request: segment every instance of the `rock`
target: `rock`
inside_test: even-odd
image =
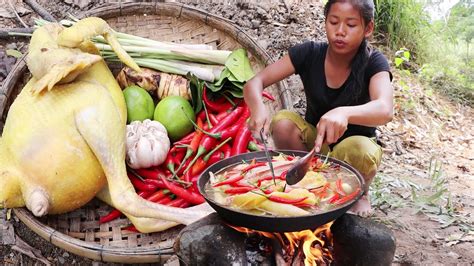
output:
[[[180,260],[181,265],[270,265],[275,264],[271,261],[274,257],[272,253],[265,256],[259,256],[253,251],[247,252],[246,247],[249,245],[247,235],[243,233],[238,232],[224,224],[219,216],[214,213],[196,222],[185,227],[178,235],[175,242],[174,249]]]
[[[265,50],[267,49],[268,45],[268,41],[264,39],[259,39],[257,42],[259,46],[263,48]]]
[[[251,19],[252,29],[256,29],[260,27],[261,22],[259,20],[253,19],[252,21]]]
[[[337,219],[331,227],[333,235],[335,264],[338,265],[391,265],[394,257],[396,246],[396,240],[391,230],[384,225],[375,222],[370,219],[349,214],[345,214]]]

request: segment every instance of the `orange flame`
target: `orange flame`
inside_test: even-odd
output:
[[[331,222],[319,227],[313,231],[309,230],[305,230],[297,232],[277,233],[273,233],[254,230],[243,227],[238,227],[230,225],[229,226],[237,231],[249,234],[256,233],[271,239],[277,239],[284,248],[285,246],[290,253],[294,253],[296,249],[301,245],[305,257],[304,261],[305,265],[317,265],[323,263],[331,262],[333,259],[333,255],[329,248],[332,246],[332,235],[330,229],[332,222]]]

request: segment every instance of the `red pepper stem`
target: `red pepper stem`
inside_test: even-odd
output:
[[[186,163],[188,159],[189,159],[192,154],[192,150],[187,150],[185,157],[184,157],[182,162],[180,164],[176,170],[172,171],[172,175],[171,179],[177,179],[177,174]],[[188,155],[189,152],[189,157]]]
[[[174,147],[179,148],[188,148],[191,146],[187,144],[177,144],[179,145],[174,145]]]
[[[207,162],[213,153],[218,150],[233,138],[229,137],[218,145],[212,150],[206,154],[207,155],[203,157],[203,159],[206,163]]]
[[[259,151],[261,150],[258,146],[254,141],[249,141],[247,148],[248,150],[253,151]]]
[[[209,118],[209,113],[208,113],[206,105],[204,101],[202,99],[202,102],[204,110],[206,117],[207,123],[209,128],[212,128],[212,125]]]
[[[192,166],[197,160],[198,158],[206,152],[206,149],[204,147],[200,146],[199,146],[198,150],[195,156],[192,161],[188,164],[187,168],[183,171],[183,175],[184,174],[189,171],[189,170]]]
[[[222,134],[220,133],[211,133],[207,131],[206,131],[197,125],[184,111],[183,106],[182,108],[183,112],[187,118],[193,125],[196,129],[211,137],[218,139],[220,139]]]

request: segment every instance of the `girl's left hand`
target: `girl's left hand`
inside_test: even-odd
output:
[[[348,118],[345,111],[344,112],[344,107],[339,107],[329,111],[321,117],[320,121],[317,125],[317,136],[315,142],[315,148],[316,152],[319,152],[323,143],[331,144],[336,142],[344,133],[347,129],[348,123]]]

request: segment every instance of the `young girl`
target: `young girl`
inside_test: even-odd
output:
[[[276,62],[268,66],[249,81],[244,88],[244,98],[251,111],[249,126],[256,137],[261,128],[271,132],[276,148],[280,149],[309,150],[314,147],[317,152],[326,153],[331,150],[331,156],[344,161],[358,169],[366,181],[365,194],[350,210],[354,213],[365,216],[372,210],[366,193],[381,161],[382,151],[375,141],[375,127],[390,122],[393,115],[393,90],[391,86],[392,78],[387,60],[380,52],[368,46],[367,38],[372,34],[374,27],[374,5],[372,0],[329,0],[324,8],[327,43],[306,42],[289,49],[289,53]],[[295,73],[300,75],[303,82],[307,105],[304,119],[294,112],[286,110],[279,111],[270,122],[269,113],[263,102],[261,94],[263,89]]]

